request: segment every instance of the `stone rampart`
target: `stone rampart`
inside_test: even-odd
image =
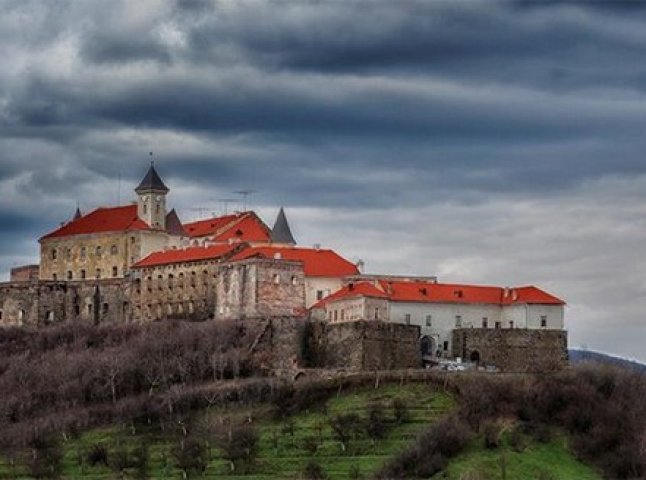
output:
[[[453,331],[452,353],[454,357],[460,357],[467,361],[475,362],[483,366],[494,366],[504,372],[548,372],[561,369],[568,365],[567,344],[567,332],[562,330],[501,329],[471,329],[457,329]]]
[[[70,282],[48,281],[22,282],[8,282],[0,284],[0,326],[42,326],[65,321],[74,321],[79,320],[97,324],[104,322],[116,323],[125,321],[130,317],[129,282],[122,279],[107,279],[103,280]]]
[[[308,328],[309,339],[304,361],[322,368],[342,368],[352,370],[382,370],[406,368],[417,368],[421,366],[421,360],[418,347],[420,331],[418,326],[390,323],[378,321],[358,321],[335,323],[329,323],[317,321],[311,321]]]

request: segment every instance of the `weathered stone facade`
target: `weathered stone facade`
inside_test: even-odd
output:
[[[158,320],[169,318],[193,320],[213,318],[216,308],[216,288],[219,269],[219,263],[216,259],[204,262],[173,264],[133,270],[132,287],[132,301],[133,307],[132,316],[134,321],[143,321]]]
[[[502,329],[457,329],[453,331],[452,353],[454,357],[459,357],[467,361],[472,361],[484,366],[493,366],[504,372],[546,372],[558,370],[563,368],[568,364],[567,343],[567,332],[562,330]]]
[[[35,264],[33,265],[26,265],[15,267],[10,270],[10,281],[15,282],[34,281],[39,279],[39,265]]]
[[[154,251],[160,250],[169,246],[176,246],[180,244],[180,237],[171,236],[164,231],[151,231],[110,232],[41,239],[41,249],[40,280],[74,280],[112,278],[123,278],[129,271],[132,264]]]
[[[56,282],[52,281],[24,282],[9,282],[0,284],[0,326],[39,326],[68,321],[80,321],[97,324],[102,322],[117,323],[129,321],[130,315],[129,283],[121,279],[101,280],[90,282]]]
[[[305,278],[302,264],[298,262],[257,258],[224,264],[220,268],[217,280],[217,309],[215,315],[217,319],[242,319],[264,317],[278,317],[300,315],[304,314],[305,302],[305,295],[304,290]]]
[[[377,321],[357,321],[341,323],[332,323],[311,321],[309,328],[309,340],[308,345],[310,361],[317,366],[325,368],[341,368],[353,370],[379,370],[413,368],[421,368],[421,358],[419,354],[419,327],[415,326]]]

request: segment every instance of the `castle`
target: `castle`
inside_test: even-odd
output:
[[[271,230],[252,210],[183,224],[175,210],[167,208],[168,189],[152,164],[135,191],[137,201],[130,205],[98,208],[84,215],[78,209],[72,219],[40,238],[40,265],[13,268],[10,281],[0,285],[0,326],[45,325],[63,321],[110,322],[143,322],[167,319],[206,320],[237,320],[287,317],[317,321],[341,330],[356,322],[372,324],[397,323],[414,341],[418,356],[428,363],[459,357],[474,362],[512,368],[543,357],[565,360],[564,301],[534,286],[507,287],[443,284],[434,277],[367,275],[356,265],[330,249],[298,247],[282,207]]]

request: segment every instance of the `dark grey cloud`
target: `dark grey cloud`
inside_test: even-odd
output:
[[[643,133],[646,122],[646,8],[642,2],[471,1],[345,2],[164,0],[145,2],[0,0],[0,223],[0,271],[36,259],[38,237],[70,217],[78,201],[83,210],[131,200],[133,188],[145,170],[151,150],[171,191],[170,201],[186,220],[196,216],[195,206],[221,212],[221,200],[246,187],[256,190],[250,202],[271,223],[279,204],[287,205],[301,241],[335,246],[354,259],[364,258],[373,270],[438,274],[447,280],[492,283],[539,283],[568,299],[572,342],[643,358],[634,339],[645,339],[643,320],[646,259],[646,138]],[[607,326],[611,318],[620,325],[616,331]]]

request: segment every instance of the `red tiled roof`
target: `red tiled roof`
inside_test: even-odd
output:
[[[198,221],[189,223],[183,225],[186,232],[190,237],[202,237],[220,234],[222,231],[241,218],[251,213],[252,212],[242,212],[240,213],[232,214]]]
[[[538,304],[565,305],[564,301],[534,286],[529,286],[505,289],[501,287],[435,283],[427,282],[393,281],[379,280],[379,288],[373,287],[375,291],[381,292],[390,300],[396,302],[439,303],[482,304],[508,305],[521,304]],[[368,282],[356,283],[354,293],[345,287],[322,300],[323,304],[336,300],[361,294],[356,292],[358,287]],[[366,296],[375,296],[373,290],[373,295],[364,294]]]
[[[241,248],[240,244],[233,245],[223,244],[218,245],[190,247],[183,249],[172,249],[154,252],[131,266],[134,268],[141,268],[178,263],[193,262],[217,259],[228,257],[236,251]]]
[[[392,301],[409,302],[455,303],[472,304],[496,304],[503,305],[533,303],[540,304],[564,304],[565,302],[535,287],[509,288],[506,295],[505,288],[492,286],[484,286],[419,282],[379,281],[382,287]]]
[[[137,217],[137,205],[126,205],[128,206],[110,207],[99,208],[77,219],[70,222],[42,237],[41,240],[51,238],[82,234],[89,234],[101,232],[115,232],[135,230],[148,230],[151,228],[143,221]]]
[[[279,254],[281,259],[285,260],[298,261],[303,262],[305,276],[332,277],[340,277],[360,274],[355,264],[345,259],[332,250],[294,247],[260,246],[256,246],[244,250],[234,256],[232,260],[243,260],[248,258],[257,257],[272,259]]]
[[[231,239],[248,242],[260,242],[269,243],[271,233],[268,227],[252,212],[249,212],[241,217],[223,230],[219,231],[213,240],[219,242],[229,241]]]
[[[312,308],[323,308],[328,303],[340,299],[353,298],[361,296],[367,297],[386,298],[388,297],[385,292],[378,288],[372,282],[361,282],[347,285],[333,294],[329,295],[315,304]]]

